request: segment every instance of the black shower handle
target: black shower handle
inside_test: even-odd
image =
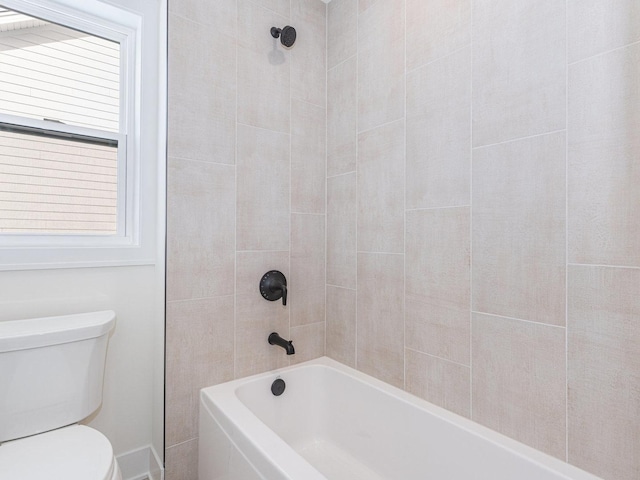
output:
[[[266,299],[270,301],[275,301],[281,298],[284,306],[287,304],[287,281],[285,276],[279,271],[273,270],[264,274],[260,281],[259,288],[261,295]]]

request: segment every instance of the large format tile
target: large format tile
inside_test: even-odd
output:
[[[471,0],[407,0],[406,5],[407,13],[406,60],[407,70],[410,70],[447,55],[471,43]]]
[[[565,460],[566,440],[566,419],[565,329],[557,327],[493,316],[474,314],[473,319],[472,358],[473,372],[472,383],[473,399],[472,410],[473,420],[544,452]]]
[[[326,110],[306,102],[294,100],[291,103],[292,116],[291,159],[291,211],[297,213],[325,213],[326,178],[326,129],[325,124]]]
[[[404,52],[405,30],[404,19],[405,15],[404,0],[386,0],[377,2],[358,16],[358,127],[359,133],[404,117]]]
[[[172,445],[197,437],[198,433],[198,419],[199,389],[233,379],[234,296],[213,298],[172,302],[167,302],[166,327],[166,337],[171,340],[167,343],[166,379],[166,408],[165,433],[167,445]]]
[[[291,340],[294,345],[296,353],[290,357],[290,364],[295,364],[307,361],[324,356],[325,352],[325,324],[324,320],[317,323],[295,326],[291,326]]]
[[[473,5],[473,144],[477,147],[522,137],[564,129],[566,121],[566,44],[565,3],[554,0],[521,1],[503,0],[476,0]]]
[[[254,52],[245,48],[238,47],[238,78],[237,117],[239,123],[287,133],[290,128],[290,110],[289,106],[290,92],[290,74],[289,70],[290,60],[279,50],[274,51],[284,57],[271,58],[272,53]]]
[[[614,1],[598,0],[585,1],[581,0],[568,0],[567,4],[568,28],[568,59],[570,63],[623,46],[640,40],[640,3],[636,0],[618,0]]]
[[[167,237],[167,270],[166,293],[168,301],[195,298],[229,295],[234,293],[232,278],[234,274],[235,250],[235,167],[227,165],[211,164],[187,160],[177,159],[169,157],[168,179],[167,226],[169,233]]]
[[[267,339],[270,333],[277,332],[284,338],[289,338],[289,306],[283,306],[281,300],[271,302],[263,298],[259,291],[259,282],[263,275],[270,270],[279,270],[289,279],[289,251],[280,252],[237,252],[236,292],[235,377],[238,378],[271,370],[289,365],[289,359],[282,348],[268,344]]]
[[[342,288],[329,285],[326,288],[326,355],[342,363],[352,367],[356,367],[356,290]]]
[[[405,274],[406,304],[406,347],[462,364],[469,365],[470,315],[470,213],[468,207],[412,211],[406,212],[406,261]]]
[[[224,36],[228,36],[234,38],[237,33],[237,0],[226,0],[223,2],[210,2],[199,0],[171,0],[168,4],[168,9],[170,14],[174,14],[199,23],[212,26],[214,31],[219,33]]]
[[[473,247],[473,310],[510,317],[557,325],[565,325],[565,189],[565,133],[555,133],[473,150],[473,163],[472,241]]]
[[[357,62],[355,56],[327,72],[327,89],[328,93],[327,110],[327,175],[332,176],[356,170],[357,114]]]
[[[640,177],[640,81],[640,44],[632,46],[586,60],[571,66],[569,72],[569,123],[568,210],[569,262],[632,266],[640,266]]]
[[[404,383],[404,337],[403,280],[404,256],[395,254],[375,254],[363,253],[358,255],[357,327],[357,369],[398,387],[402,388]]]
[[[165,459],[166,469],[164,473],[165,480],[198,480],[198,438],[166,448],[165,453]]]
[[[325,216],[323,215],[292,214],[291,249],[291,273],[288,303],[291,317],[291,327],[296,326],[324,322],[325,316]]]
[[[637,453],[640,449],[640,334],[640,269],[569,266],[568,327],[568,454],[571,463],[605,478],[620,480],[636,480],[640,474],[640,458]]]
[[[406,205],[407,209],[469,205],[470,199],[471,125],[471,48],[465,48],[455,53],[409,73],[407,77],[406,192]]]
[[[464,416],[470,417],[470,392],[471,386],[470,382],[471,374],[469,367],[461,365],[408,349],[405,349],[405,364],[406,390],[432,403]]]
[[[235,110],[236,82],[235,73],[236,67],[235,40],[221,32],[212,45],[210,39],[213,26],[200,24],[172,14],[169,19],[169,44],[168,62],[169,70],[168,89],[168,153],[172,156],[210,162],[231,164],[235,163]]]
[[[292,13],[291,24],[295,26],[297,33],[296,42],[290,51],[291,59],[291,98],[302,100],[324,108],[326,103],[326,9],[324,4],[315,0],[296,0],[292,5]]]
[[[251,127],[238,125],[237,168],[237,250],[289,250],[290,198],[289,186],[290,176],[289,135]]]
[[[357,215],[356,192],[356,173],[351,173],[345,175],[329,178],[327,182],[327,253],[326,268],[327,284],[351,288],[356,288],[356,223]]]
[[[327,29],[330,33],[327,39],[327,65],[330,69],[348,58],[356,54],[357,48],[357,29],[353,27],[357,24],[357,16],[358,0],[334,0],[327,5]]]
[[[358,158],[357,189],[358,195],[357,242],[359,251],[396,253],[404,253],[404,184],[405,180],[404,141],[405,126],[403,119],[358,135]]]

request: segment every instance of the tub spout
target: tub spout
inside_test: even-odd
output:
[[[291,355],[295,354],[295,350],[292,341],[288,341],[283,339],[278,333],[274,332],[269,335],[268,339],[268,343],[272,345],[276,345],[281,347],[285,349],[287,355]]]

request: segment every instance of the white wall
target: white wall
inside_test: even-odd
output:
[[[153,193],[154,203],[147,212],[155,219],[156,265],[70,269],[58,269],[0,272],[0,321],[105,309],[113,309],[117,314],[116,327],[108,348],[103,405],[86,423],[105,433],[112,443],[116,455],[151,445],[161,456],[163,449],[164,287],[165,172],[164,129],[165,106],[164,79],[166,34],[165,19],[166,2],[162,0],[115,0],[107,2],[144,15],[142,41],[142,48],[147,60],[141,67],[144,77],[155,79],[152,86],[143,90],[142,107],[152,121],[142,122],[141,169],[142,190]],[[83,0],[55,0],[59,4],[79,9],[87,5]]]

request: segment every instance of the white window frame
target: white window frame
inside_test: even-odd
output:
[[[0,270],[7,270],[145,264],[155,263],[155,207],[149,204],[155,202],[155,196],[142,192],[141,122],[145,115],[142,109],[142,61],[141,54],[142,18],[137,14],[97,0],[0,0],[0,4],[16,11],[120,43],[120,97],[119,132],[112,132],[11,115],[0,114],[0,122],[4,123],[66,134],[118,140],[117,235],[19,234],[0,234]],[[147,73],[155,82],[157,71]]]

